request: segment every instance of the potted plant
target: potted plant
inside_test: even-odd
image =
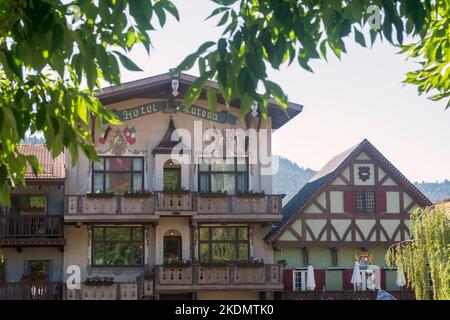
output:
[[[170,188],[164,187],[163,193],[168,194],[186,194],[190,193],[190,190],[183,188]]]
[[[48,276],[48,273],[44,271],[37,271],[35,272],[22,274],[21,281],[26,282],[30,282],[47,280]]]
[[[230,261],[224,260],[218,260],[212,259],[210,260],[205,260],[200,262],[200,266],[203,267],[224,267],[228,266],[229,262]]]
[[[112,198],[114,196],[114,192],[87,192],[86,195],[87,198]]]
[[[106,286],[110,286],[114,284],[114,278],[112,277],[103,277],[95,276],[93,277],[86,277],[85,284],[85,285],[90,286],[102,286],[100,285]]]
[[[151,191],[147,189],[143,189],[129,192],[131,191],[126,191],[123,195],[124,197],[129,198],[147,198],[152,196],[153,195]]]
[[[240,259],[236,261],[236,265],[239,267],[247,268],[262,267],[264,266],[264,261],[262,258],[252,257],[249,259]]]
[[[191,266],[192,262],[192,260],[190,259],[183,259],[173,258],[175,259],[170,258],[165,262],[164,263],[164,267],[169,268],[186,268]]]
[[[283,266],[284,267],[286,267],[288,263],[286,259],[281,259],[277,261],[277,264],[279,264]]]
[[[243,192],[238,192],[237,195],[239,197],[263,197],[265,196],[265,192],[263,191],[259,192],[251,190]]]
[[[201,197],[217,198],[221,198],[228,197],[228,192],[226,191],[216,191],[214,192],[200,192],[199,195]]]

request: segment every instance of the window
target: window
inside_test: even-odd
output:
[[[143,157],[101,157],[99,162],[93,162],[93,173],[92,190],[96,193],[110,192],[121,193],[142,190],[144,186],[144,161]]]
[[[214,164],[199,164],[199,192],[209,192],[226,191],[230,194],[248,191],[248,158],[245,158],[245,160],[234,158],[234,163],[229,163],[224,160],[216,160]]]
[[[171,160],[167,160],[164,164],[163,171],[163,184],[164,190],[180,190],[181,188],[181,166],[177,163],[176,162]]]
[[[293,273],[293,291],[306,291],[306,284],[307,274],[307,270],[294,270]]]
[[[356,208],[358,213],[375,213],[376,208],[375,207],[375,192],[356,192]]]
[[[139,266],[143,266],[144,254],[144,246],[143,227],[93,227],[92,258],[92,262],[93,266],[107,266],[116,267]]]
[[[12,203],[11,212],[12,214],[31,213],[47,213],[47,196],[29,195],[24,195],[16,196],[12,195],[11,198],[11,205]]]
[[[39,277],[40,280],[48,280],[50,272],[50,261],[48,260],[28,260],[27,263],[26,273],[35,277]]]
[[[207,261],[211,260],[222,261],[229,260],[231,261],[239,259],[249,259],[249,232],[248,227],[199,227],[199,253],[200,261]]]

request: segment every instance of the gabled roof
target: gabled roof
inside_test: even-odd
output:
[[[173,148],[181,142],[182,140],[180,137],[178,141],[172,141],[172,135],[176,129],[173,120],[172,116],[170,116],[170,118],[167,130],[162,139],[159,143],[153,150],[152,152],[155,154],[168,154],[172,153]],[[180,150],[181,152],[181,147]]]
[[[294,222],[298,215],[309,206],[311,202],[319,196],[343,171],[362,151],[366,152],[371,158],[385,165],[386,174],[390,174],[401,185],[413,195],[417,203],[422,206],[429,206],[433,203],[418,189],[397,169],[365,138],[362,142],[333,157],[324,167],[311,178],[308,182],[287,204],[282,211],[283,219],[265,238],[266,242],[271,242],[275,240],[280,236],[287,226]]]
[[[120,86],[113,86],[104,88],[100,91],[97,91],[97,96],[104,105],[106,105],[133,98],[138,97],[149,97],[150,92],[157,94],[172,91],[171,82],[174,78],[170,72],[134,81],[124,83]],[[289,101],[287,109],[283,109],[271,98],[268,109],[268,114],[272,119],[272,128],[277,129],[302,112],[304,106]],[[182,93],[198,79],[198,77],[182,73],[177,78],[179,81],[179,91]],[[212,81],[207,81],[206,85],[219,90],[217,83]],[[239,101],[231,101],[231,107],[239,108],[240,105]],[[218,101],[223,104],[223,98],[218,94]],[[207,98],[204,92],[199,98]],[[180,93],[180,98],[183,96]]]
[[[44,144],[37,144],[33,145],[29,144],[22,144],[18,146],[18,152],[24,155],[35,155],[38,159],[44,172],[39,174],[36,176],[32,173],[31,167],[27,167],[27,170],[25,178],[27,183],[49,183],[64,184],[65,178],[65,160],[64,153],[60,153],[54,160],[51,153]]]

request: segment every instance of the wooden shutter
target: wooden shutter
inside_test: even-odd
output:
[[[314,269],[315,283],[316,285],[315,290],[319,291],[323,291],[325,284],[325,269]]]
[[[354,290],[354,287],[352,283],[351,282],[352,275],[353,273],[353,269],[345,269],[347,270],[343,270],[343,287],[342,285],[343,290]]]
[[[380,283],[381,289],[385,290],[387,289],[386,286],[386,270],[384,269],[379,270],[382,272],[380,274],[381,278],[381,285]]]
[[[344,210],[345,212],[354,213],[356,212],[356,201],[355,192],[351,191],[344,191]]]
[[[287,290],[292,291],[293,289],[293,270],[291,269],[284,269],[283,272],[283,276],[284,290]]]
[[[386,202],[386,192],[382,191],[378,191],[377,193],[376,191],[376,211],[379,213],[384,213],[387,211]]]

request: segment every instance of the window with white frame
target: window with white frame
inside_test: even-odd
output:
[[[293,291],[306,291],[306,290],[307,270],[294,270],[293,273]]]

